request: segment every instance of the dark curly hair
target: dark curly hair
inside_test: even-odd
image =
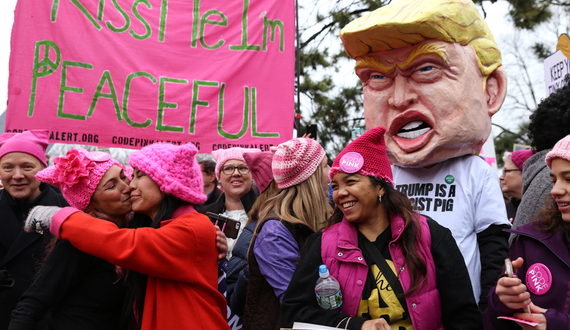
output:
[[[528,129],[528,135],[531,141],[531,147],[537,151],[541,151],[553,148],[556,143],[570,133],[570,73],[564,79],[564,85],[541,102],[530,117],[530,121]]]

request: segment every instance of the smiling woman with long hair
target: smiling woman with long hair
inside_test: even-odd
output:
[[[243,156],[255,182],[260,191],[260,195],[251,208],[248,214],[249,219],[241,235],[237,240],[233,250],[231,259],[229,260],[227,277],[227,290],[226,299],[230,308],[235,315],[243,316],[247,292],[248,278],[249,273],[248,270],[247,256],[253,234],[258,222],[259,212],[263,204],[271,197],[280,191],[273,177],[271,166],[272,166],[273,153],[269,151],[256,153],[245,153]]]
[[[482,329],[481,313],[475,302],[467,270],[460,252],[449,230],[416,213],[409,199],[393,187],[391,170],[384,142],[385,128],[379,127],[370,130],[349,144],[335,159],[329,175],[332,181],[333,199],[337,207],[332,217],[328,220],[324,230],[311,236],[307,242],[282,303],[284,327],[290,327],[295,321],[313,323],[348,329]],[[325,310],[318,305],[314,290],[319,274],[318,269],[321,264],[326,265],[331,275],[339,281],[343,300],[340,308]]]
[[[147,227],[133,228],[118,228],[115,224],[99,220],[72,208],[65,208],[54,215],[52,221],[33,211],[28,218],[27,227],[34,228],[34,223],[42,228],[48,228],[61,239],[68,240],[80,250],[106,260],[129,271],[127,281],[131,290],[130,299],[126,304],[126,315],[131,317],[128,329],[138,328],[143,330],[166,329],[227,329],[225,298],[218,292],[217,283],[218,266],[217,230],[207,217],[195,211],[194,206],[202,204],[206,200],[200,168],[195,159],[197,148],[190,144],[179,146],[168,144],[153,144],[131,154],[129,161],[134,170],[130,196],[133,210]]]
[[[259,211],[258,222],[251,240],[247,258],[249,273],[246,302],[244,312],[244,322],[243,329],[281,329],[281,318],[280,305],[286,288],[296,267],[296,263],[309,235],[320,229],[331,212],[331,208],[327,201],[328,189],[328,171],[327,158],[321,145],[313,139],[299,138],[282,143],[276,148],[272,163],[272,170],[275,181],[281,191],[266,200]]]

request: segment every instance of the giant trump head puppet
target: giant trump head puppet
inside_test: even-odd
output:
[[[400,0],[378,9],[353,21],[343,28],[340,35],[346,51],[356,62],[356,72],[363,84],[365,121],[368,129],[382,125],[387,128],[386,137],[387,150],[392,164],[405,167],[426,167],[454,157],[478,153],[491,131],[491,118],[500,108],[505,98],[507,85],[506,74],[501,65],[501,53],[487,25],[471,0],[452,1],[444,0]]]

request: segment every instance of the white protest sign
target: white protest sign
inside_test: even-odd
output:
[[[559,88],[563,86],[564,82],[564,78],[570,71],[569,69],[570,65],[570,59],[565,56],[561,50],[559,50],[544,60],[545,76],[546,97],[547,97],[554,92]]]

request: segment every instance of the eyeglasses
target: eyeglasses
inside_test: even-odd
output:
[[[239,174],[244,175],[249,174],[250,172],[248,167],[244,165],[237,166],[229,165],[227,166],[222,167],[222,172],[227,175],[229,176],[233,175],[236,169],[238,170]]]
[[[507,174],[508,172],[517,171],[521,171],[518,169],[510,169],[506,170],[508,169],[503,169],[502,174],[503,176]]]

